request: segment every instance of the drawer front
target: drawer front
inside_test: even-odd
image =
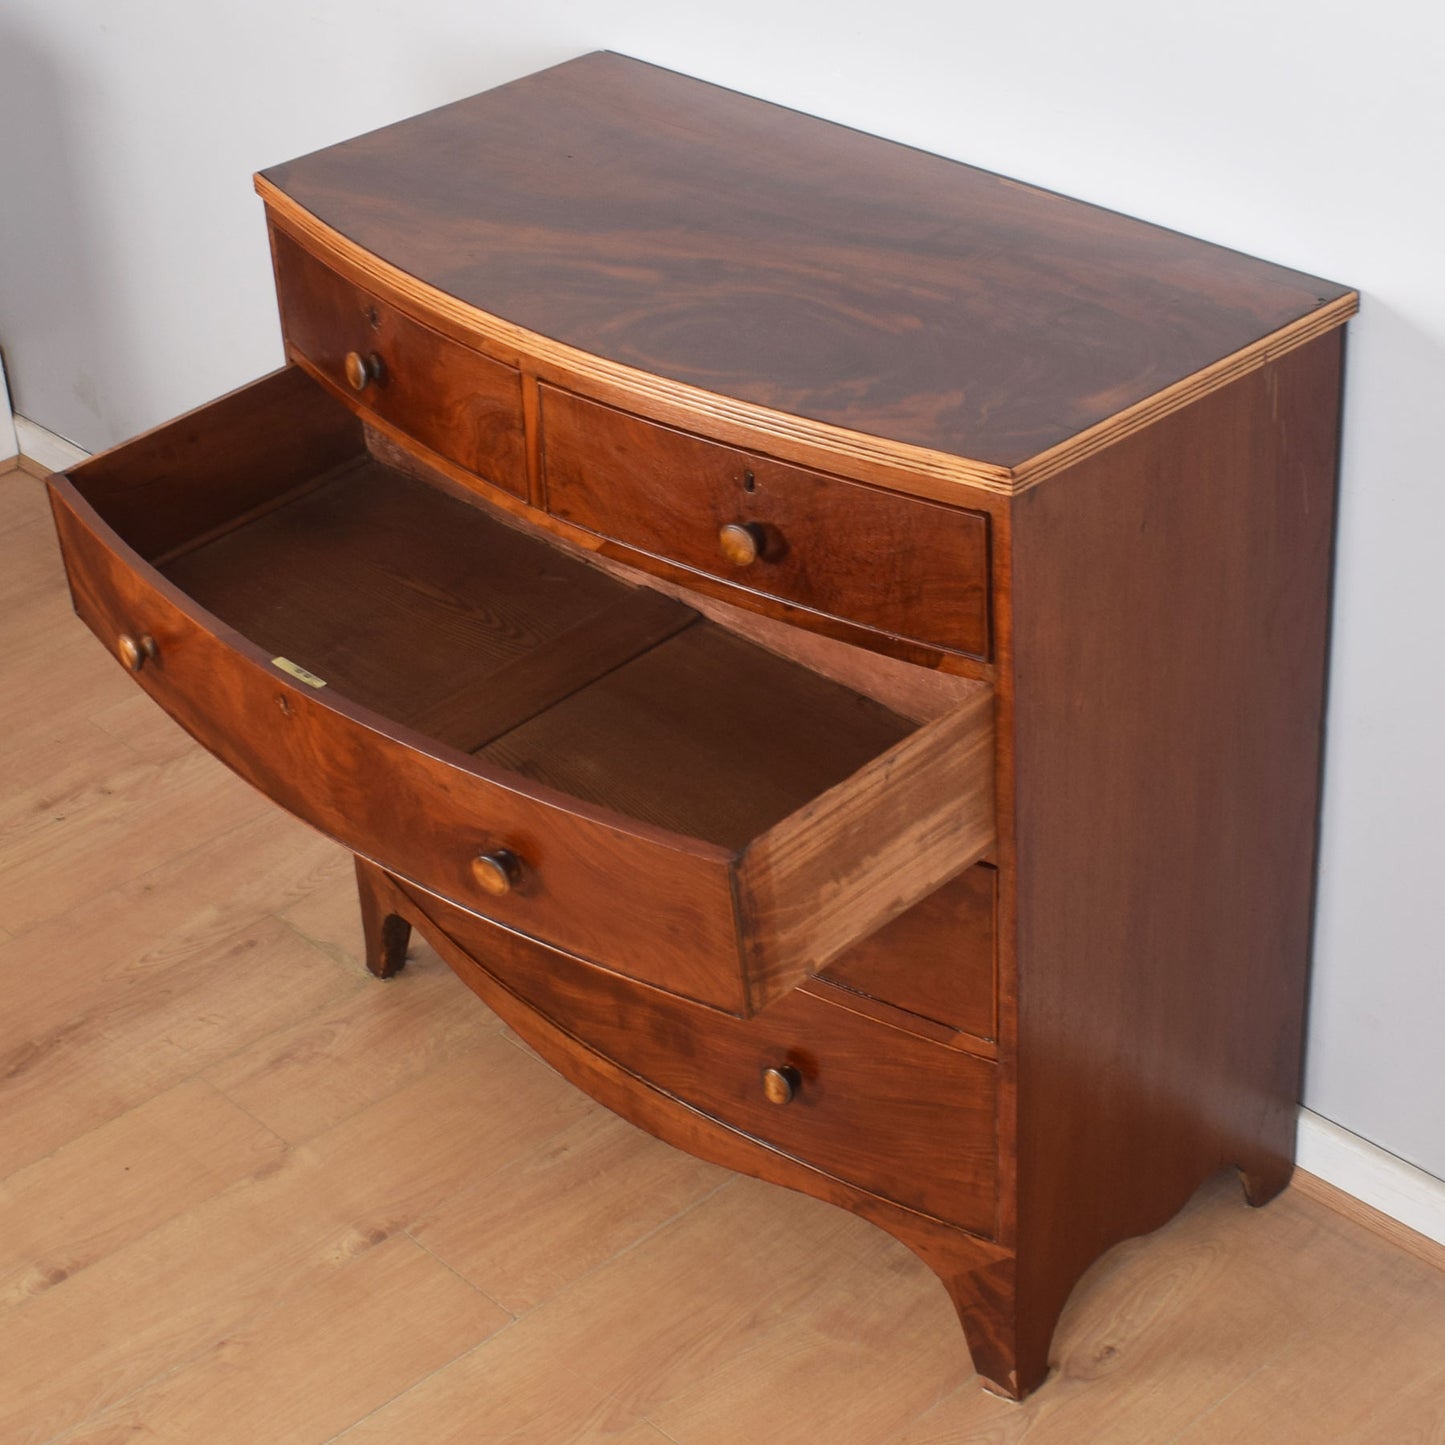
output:
[[[734,1019],[604,972],[571,957],[502,933],[487,922],[420,894],[408,893],[428,920],[514,995],[593,1050],[701,1112],[847,1182],[989,1237],[995,1232],[997,1067],[994,1063],[919,1037],[800,989],[752,1019]],[[774,1069],[793,1082],[788,1102],[771,1102],[764,1074]]]
[[[217,757],[275,801],[358,854],[526,934],[547,939],[587,958],[618,959],[621,966],[720,1008],[738,1007],[741,970],[728,852],[646,827],[614,826],[545,788],[530,793],[505,774],[470,770],[426,751],[426,741],[287,675],[249,643],[193,606],[94,517],[69,483],[54,483],[52,497],[76,611],[113,653],[137,666],[136,679],[150,696]],[[520,881],[503,897],[486,892],[472,866],[479,853],[507,848],[524,863]]]
[[[527,493],[521,378],[517,370],[473,351],[431,330],[344,279],[312,256],[284,233],[273,229],[273,254],[283,331],[289,351],[317,373],[360,410],[394,425],[408,436],[495,485],[523,498]]]
[[[989,647],[987,523],[986,516],[858,484],[726,446],[545,386],[541,388],[543,453],[548,510],[568,522],[735,585],[899,637],[982,658]]]

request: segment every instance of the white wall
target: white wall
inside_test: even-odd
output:
[[[186,0],[8,0],[0,15],[0,316],[18,412],[95,449],[268,370],[280,357],[259,205],[248,188],[252,170],[596,47],[614,49],[1126,211],[1359,287],[1365,310],[1352,327],[1317,959],[1306,1098],[1313,1110],[1445,1177],[1445,947],[1435,911],[1445,857],[1445,584],[1445,300],[1442,70],[1445,12],[1410,0],[1223,0],[1182,8],[1147,0],[1041,0],[1012,6],[943,0],[740,0],[711,10],[664,0],[488,5],[456,0],[267,0],[217,7]]]
[[[15,458],[19,451],[12,415],[3,363],[3,352],[0,352],[0,465]]]

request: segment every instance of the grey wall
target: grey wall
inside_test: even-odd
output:
[[[0,320],[17,412],[97,449],[265,371],[280,361],[261,215],[248,183],[252,170],[593,48],[611,48],[1092,200],[1359,287],[1365,310],[1352,327],[1318,938],[1306,1100],[1313,1109],[1440,1176],[1445,1176],[1445,975],[1434,893],[1445,858],[1445,770],[1439,757],[1445,696],[1442,554],[1445,550],[1445,305],[1442,69],[1445,13],[1410,0],[1222,0],[1182,9],[1147,0],[1039,0],[1025,7],[946,0],[738,0],[721,11],[657,0],[479,5],[470,0],[256,0],[244,6],[198,6],[188,0],[5,0],[0,10]]]

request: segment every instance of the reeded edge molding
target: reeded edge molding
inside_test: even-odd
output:
[[[1020,493],[1241,377],[1266,365],[1343,324],[1359,310],[1359,293],[1351,292],[1127,408],[1013,468],[1013,492]]]
[[[1340,325],[1358,310],[1358,294],[1351,292],[1012,468],[874,436],[728,397],[603,358],[532,331],[466,303],[392,265],[341,234],[258,173],[254,187],[279,225],[309,249],[337,262],[354,279],[438,329],[535,367],[544,377],[550,372],[627,397],[645,413],[650,404],[751,431],[763,448],[771,439],[785,444],[779,455],[796,448],[819,449],[868,469],[871,481],[881,469],[879,484],[938,498],[938,483],[959,485],[1003,496],[1017,495],[1098,451]],[[910,475],[935,484],[921,489],[906,485]]]

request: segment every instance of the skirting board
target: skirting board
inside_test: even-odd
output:
[[[1297,1134],[1297,1167],[1432,1241],[1445,1246],[1445,1183],[1309,1110],[1301,1108]],[[24,417],[16,416],[14,420],[21,456],[49,470],[61,470],[82,461],[87,452]]]
[[[1445,1183],[1306,1108],[1300,1110],[1296,1144],[1298,1167],[1432,1241],[1445,1246]]]
[[[14,421],[21,456],[51,471],[60,471],[77,464],[89,455],[86,451],[36,423],[16,414]]]

